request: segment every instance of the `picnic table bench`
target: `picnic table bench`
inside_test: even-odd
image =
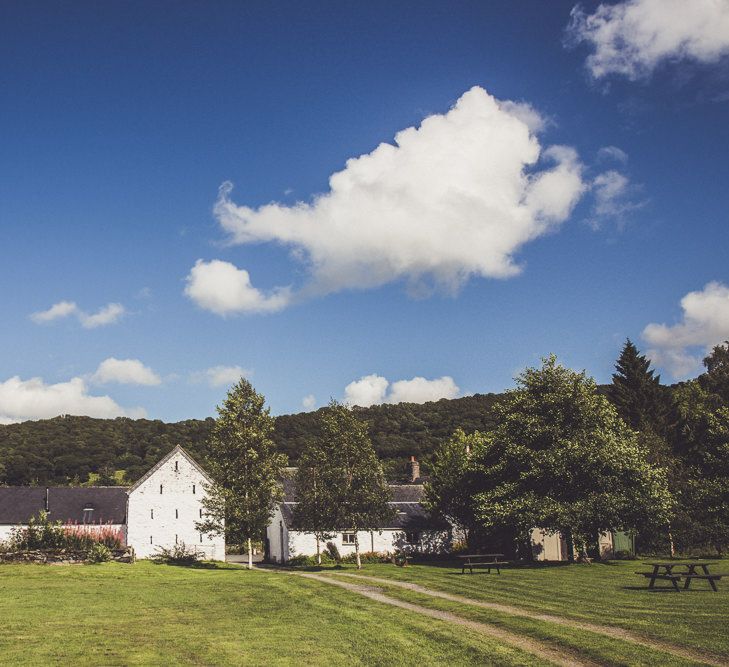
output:
[[[723,576],[729,576],[729,575],[716,573],[710,573],[709,566],[713,564],[709,562],[692,561],[690,562],[678,562],[671,561],[667,562],[650,562],[644,563],[654,568],[649,572],[644,571],[635,573],[650,579],[648,588],[651,589],[655,588],[655,583],[658,579],[670,581],[673,587],[676,591],[680,591],[678,584],[682,578],[685,580],[684,589],[689,589],[691,581],[694,579],[707,580],[713,591],[718,592],[718,590],[715,582],[721,580]],[[674,568],[685,568],[685,571],[674,573]],[[703,573],[697,573],[696,569],[700,567]]]
[[[493,567],[500,576],[500,566],[506,564],[506,561],[498,560],[504,556],[504,554],[468,554],[460,555],[457,557],[463,560],[462,574],[464,574],[467,567],[472,575],[473,573],[473,567],[487,567],[489,575]]]

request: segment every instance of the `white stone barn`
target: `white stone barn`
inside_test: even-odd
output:
[[[389,484],[392,495],[391,507],[396,511],[394,520],[373,531],[360,531],[357,535],[361,552],[374,552],[388,554],[398,551],[428,553],[442,553],[450,550],[452,534],[450,526],[430,516],[422,504],[424,488],[419,481],[419,466],[413,457],[410,462],[413,482],[405,484]],[[294,480],[295,468],[288,468],[288,479],[284,480],[284,500],[275,510],[266,531],[266,550],[268,560],[278,563],[285,563],[293,557],[300,555],[313,555],[317,552],[315,534],[297,529],[295,521],[296,491]],[[329,541],[334,543],[343,557],[355,552],[355,535],[352,531],[335,532]],[[320,549],[324,550],[326,544],[320,544]]]
[[[195,529],[195,523],[203,517],[202,499],[206,496],[204,486],[212,481],[199,464],[178,445],[131,487],[14,487],[0,488],[0,542],[8,538],[12,529],[27,524],[28,520],[43,510],[48,511],[52,520],[59,520],[65,524],[76,524],[86,526],[91,530],[108,527],[120,530],[126,545],[133,547],[138,558],[148,558],[161,547],[169,548],[181,543],[194,547],[210,560],[225,560],[225,536],[204,535]]]

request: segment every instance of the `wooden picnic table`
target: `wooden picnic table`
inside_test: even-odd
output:
[[[465,574],[466,567],[469,569],[471,574],[473,574],[473,567],[487,567],[489,575],[493,567],[500,576],[500,566],[506,564],[505,560],[500,562],[499,558],[503,558],[504,554],[500,553],[493,553],[491,554],[462,554],[457,556],[464,561],[462,569],[462,574]]]
[[[676,591],[680,591],[678,582],[685,578],[684,589],[688,589],[692,580],[697,579],[707,580],[713,591],[718,592],[716,581],[727,575],[714,573],[710,573],[709,566],[714,564],[710,562],[696,561],[680,562],[672,561],[662,561],[658,562],[645,562],[645,564],[654,568],[649,572],[635,572],[638,574],[650,579],[648,588],[653,590],[657,579],[668,580]],[[685,568],[686,571],[674,573],[674,568]],[[703,573],[697,573],[696,568],[701,568]]]

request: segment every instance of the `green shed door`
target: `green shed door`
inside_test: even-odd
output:
[[[623,532],[613,532],[613,543],[615,552],[622,551],[626,551],[634,555],[634,539],[629,533]]]

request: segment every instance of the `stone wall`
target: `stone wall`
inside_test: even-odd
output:
[[[80,550],[63,549],[59,550],[32,550],[13,552],[0,552],[0,563],[26,563],[49,564],[76,564],[88,562],[88,555],[86,551]],[[112,560],[116,562],[127,563],[132,563],[135,561],[134,550],[130,548],[111,550]]]

